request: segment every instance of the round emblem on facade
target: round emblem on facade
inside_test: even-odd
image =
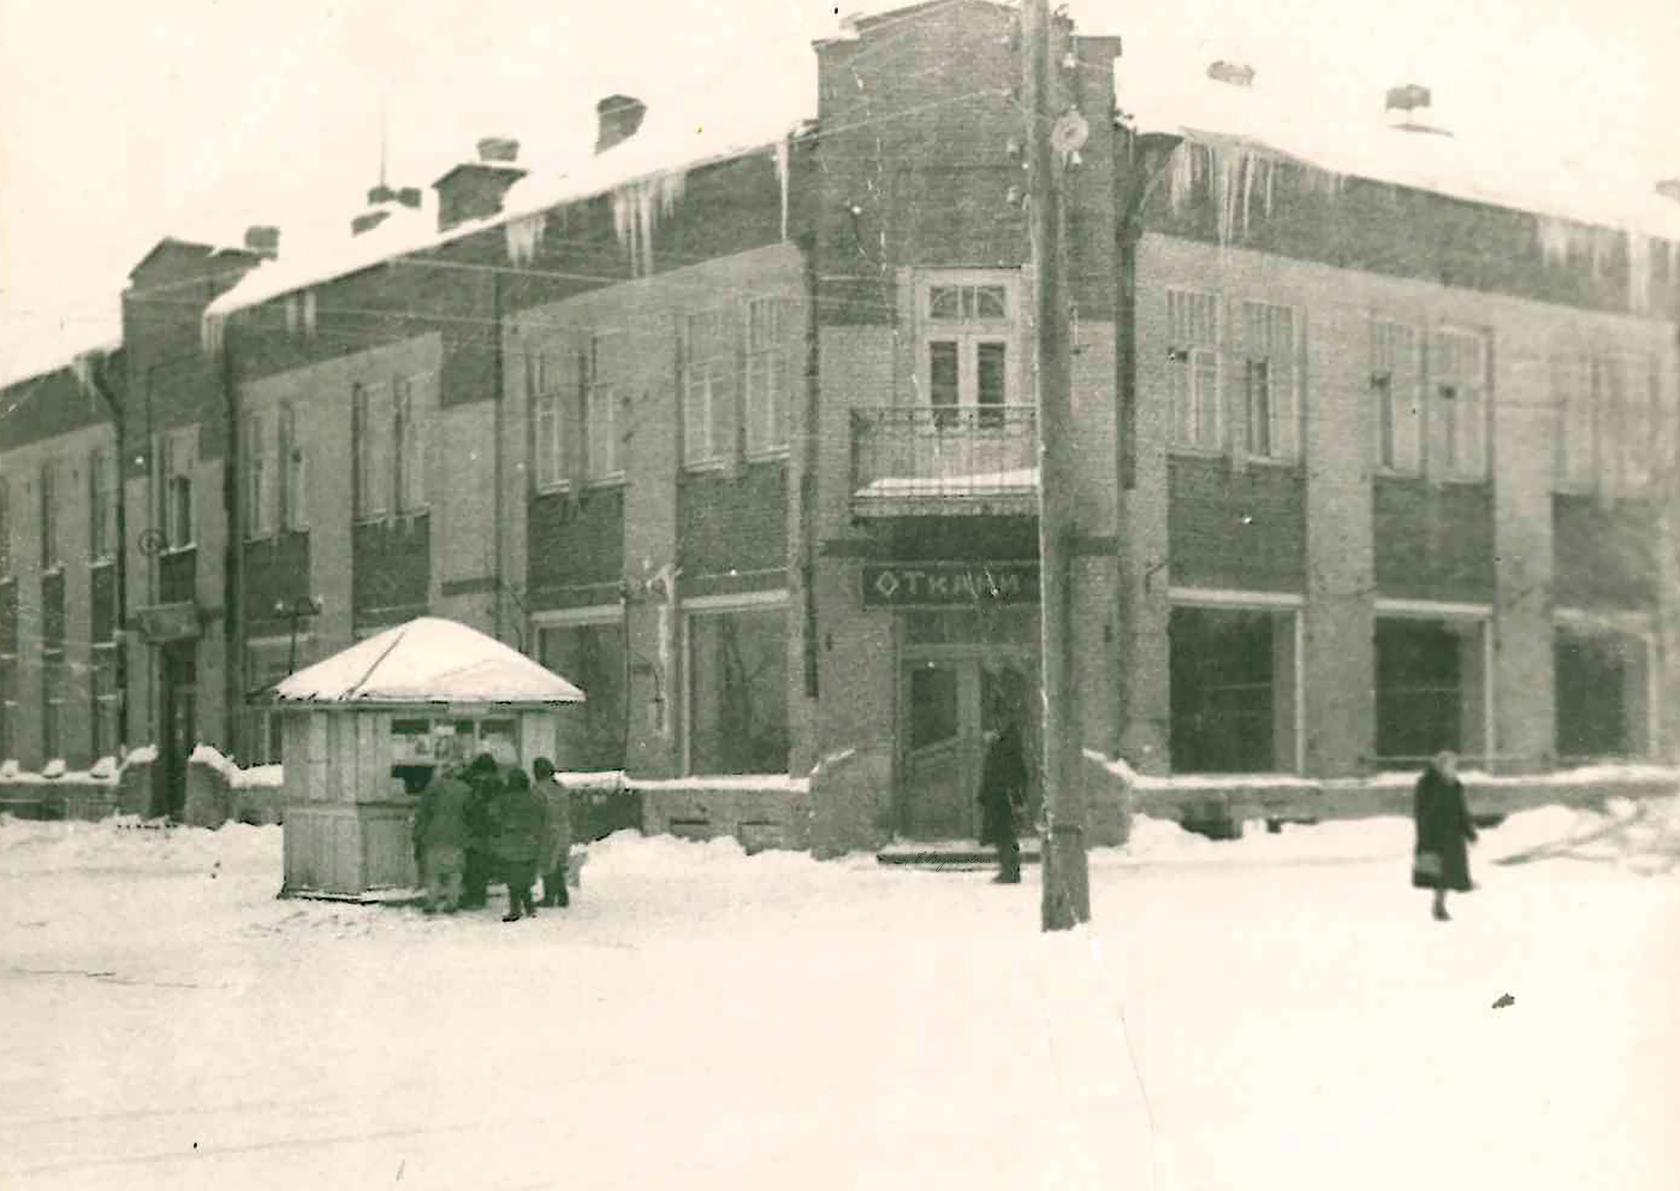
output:
[[[141,553],[146,556],[154,556],[162,551],[167,544],[167,539],[163,532],[157,529],[147,529],[138,536],[138,546]]]

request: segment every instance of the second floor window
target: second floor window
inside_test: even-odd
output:
[[[426,507],[425,485],[426,419],[416,386],[410,378],[398,378],[393,385],[394,495],[395,507],[399,513],[411,513]]]
[[[1442,476],[1464,479],[1485,479],[1488,469],[1488,355],[1486,334],[1473,330],[1439,329],[1430,337],[1429,362],[1432,403],[1429,446],[1430,470]]]
[[[691,467],[704,466],[718,462],[727,455],[733,354],[724,311],[716,309],[686,315],[682,342],[684,464]]]
[[[156,452],[156,468],[158,477],[159,523],[169,549],[182,549],[194,545],[196,525],[193,484],[193,475],[197,461],[197,427],[188,427],[161,435]]]
[[[0,581],[10,576],[12,569],[12,540],[11,489],[9,479],[0,475]]]
[[[624,336],[617,332],[600,332],[592,336],[583,358],[583,409],[586,426],[586,462],[588,479],[597,481],[615,479],[623,473],[620,452],[622,429],[618,423],[622,397],[619,380]]]
[[[62,565],[62,512],[60,506],[65,494],[61,480],[61,465],[57,459],[45,462],[42,466],[39,479],[41,543],[40,559],[42,570],[52,570]]]
[[[1413,475],[1421,470],[1421,365],[1419,336],[1415,327],[1402,323],[1380,320],[1373,322],[1371,384],[1374,400],[1375,460],[1379,469],[1386,472]]]
[[[243,443],[245,490],[245,519],[248,537],[255,539],[265,538],[274,533],[276,525],[276,417],[273,408],[248,412],[245,416]]]
[[[94,560],[106,559],[112,555],[116,547],[117,484],[112,453],[103,448],[97,448],[90,453],[88,460],[89,524],[89,557]]]
[[[565,416],[566,412],[566,388],[555,356],[534,352],[527,357],[527,385],[531,406],[531,449],[533,482],[538,491],[548,491],[563,486],[569,478],[566,456]]]
[[[1010,340],[1014,336],[1010,287],[1001,283],[936,283],[923,286],[923,355],[921,382],[929,404],[938,409],[1001,407],[1013,399],[1016,385],[1011,368]]]
[[[785,449],[788,441],[788,407],[790,384],[789,349],[791,334],[792,310],[790,304],[775,298],[755,298],[748,301],[746,312],[745,445],[749,455],[760,455]]]
[[[1244,303],[1246,343],[1245,388],[1246,454],[1259,458],[1292,459],[1297,455],[1299,406],[1298,361],[1299,345],[1296,312],[1292,307],[1252,301]]]
[[[278,430],[280,465],[280,522],[284,529],[295,532],[307,530],[309,524],[308,513],[308,479],[306,445],[297,424],[296,409],[290,402],[278,408]]]
[[[1172,425],[1171,437],[1173,445],[1215,451],[1222,448],[1219,371],[1219,299],[1215,294],[1183,290],[1167,290],[1168,337],[1168,370]]]
[[[1594,404],[1593,381],[1595,374],[1590,356],[1583,353],[1560,353],[1551,360],[1551,382],[1557,421],[1555,436],[1556,483],[1564,488],[1590,488],[1596,481],[1598,465],[1598,425]]]
[[[1560,352],[1550,363],[1555,419],[1555,485],[1561,489],[1639,495],[1648,493],[1659,471],[1660,447],[1672,432],[1664,424],[1662,376],[1653,357],[1613,350]]]

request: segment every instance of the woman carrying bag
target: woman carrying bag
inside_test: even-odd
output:
[[[1413,887],[1433,889],[1432,914],[1437,921],[1449,921],[1445,896],[1450,889],[1466,893],[1473,888],[1468,866],[1467,844],[1478,837],[1468,812],[1463,786],[1457,775],[1457,755],[1449,750],[1438,753],[1418,780],[1414,792],[1414,822],[1416,831],[1412,875]]]

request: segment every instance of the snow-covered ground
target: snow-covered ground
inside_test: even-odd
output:
[[[1396,819],[1330,824],[1216,844],[1143,820],[1130,849],[1092,855],[1094,925],[1083,932],[1040,935],[1036,870],[1019,889],[990,884],[985,874],[888,870],[865,856],[837,862],[623,834],[596,846],[574,907],[505,926],[496,911],[435,920],[411,910],[278,900],[280,829],[148,830],[131,825],[0,823],[0,1187],[800,1188],[963,1187],[1673,1189],[1680,1174],[1680,800],[1596,815],[1551,809],[1523,814],[1485,835],[1472,859],[1481,889],[1454,901],[1455,922],[1436,925],[1407,881],[1408,825]]]

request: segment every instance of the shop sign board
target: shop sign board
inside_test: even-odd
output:
[[[1037,604],[1039,600],[1039,566],[1035,563],[956,563],[872,564],[862,567],[862,601],[866,607],[957,607],[984,604]]]

